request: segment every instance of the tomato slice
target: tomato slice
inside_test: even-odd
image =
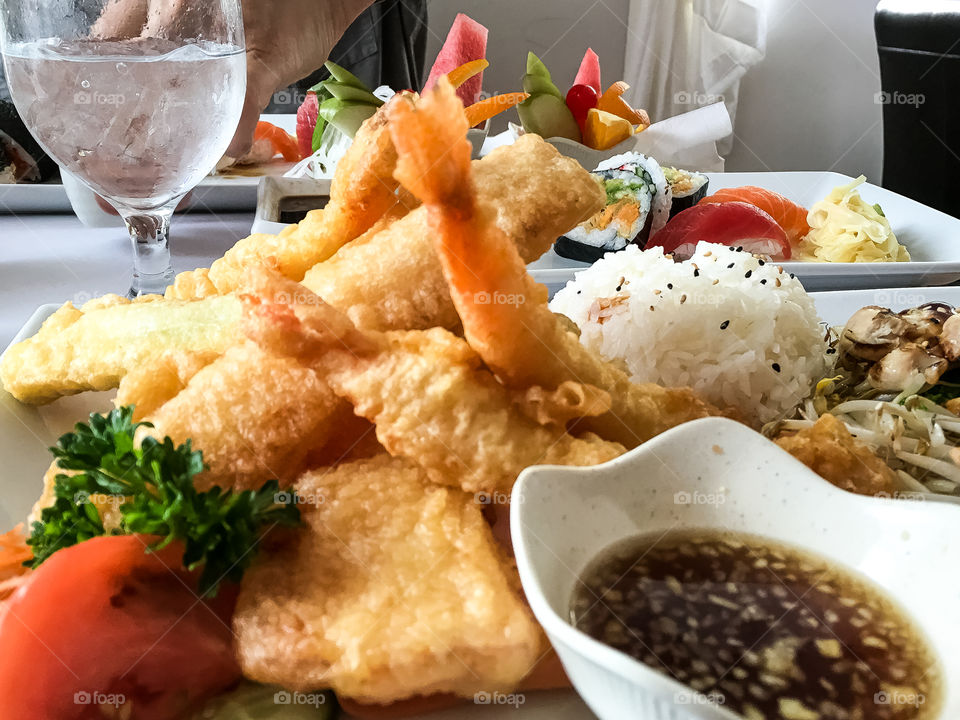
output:
[[[598,94],[596,90],[589,85],[581,84],[576,84],[571,87],[566,96],[565,102],[573,115],[583,134],[584,128],[589,110],[595,108],[598,102]]]
[[[105,717],[132,717],[138,720],[176,720],[202,701],[230,687],[240,679],[240,670],[235,657],[230,624],[237,589],[222,586],[216,600],[201,600],[195,592],[197,576],[180,568],[183,548],[172,545],[157,553],[144,552],[153,538],[129,535],[95,538],[56,552],[0,607],[0,707],[5,720],[101,720]],[[132,703],[132,716],[123,706]],[[110,705],[122,708],[112,715]]]

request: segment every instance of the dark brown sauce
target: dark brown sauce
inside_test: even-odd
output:
[[[677,697],[677,703],[713,702],[753,720],[912,720],[935,717],[939,702],[940,666],[923,635],[908,616],[883,591],[850,570],[833,568],[826,559],[758,537],[706,531],[688,531],[661,536],[632,538],[603,551],[584,572],[571,600],[571,620],[580,630],[693,688],[690,697]]]

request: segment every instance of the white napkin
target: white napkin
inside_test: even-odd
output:
[[[740,81],[749,68],[760,62],[765,55],[766,13],[763,0],[630,0],[624,79],[631,87],[629,96],[635,106],[644,107],[654,119],[672,117],[715,102],[724,102],[731,118],[735,121]],[[732,131],[719,144],[720,154],[727,154],[732,146]]]

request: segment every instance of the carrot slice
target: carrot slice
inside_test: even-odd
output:
[[[464,109],[470,128],[478,125],[506,110],[519,104],[528,98],[530,94],[523,92],[513,92],[490,97],[475,103]]]
[[[280,153],[285,161],[294,162],[301,160],[301,155],[298,143],[295,137],[270,122],[264,121],[259,121],[256,127],[254,135],[254,140],[266,139],[270,141],[276,152]]]
[[[460,66],[449,72],[446,76],[455,89],[459,87],[468,80],[483,71],[489,66],[489,62],[485,59],[481,58],[476,60],[470,61]]]
[[[21,584],[29,570],[22,564],[33,557],[32,550],[26,543],[26,536],[23,531],[23,523],[6,533],[0,535],[0,600],[2,600],[14,591]]]

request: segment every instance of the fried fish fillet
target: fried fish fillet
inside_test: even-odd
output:
[[[425,208],[417,208],[402,218],[343,247],[337,254],[308,271],[302,283],[342,311],[359,327],[373,330],[424,329],[437,326],[455,330],[460,323],[436,254]],[[593,177],[580,166],[535,135],[524,135],[511,146],[500,148],[472,164],[478,204],[487,209],[497,227],[515,244],[524,262],[532,262],[548,250],[556,238],[602,208],[605,194]]]
[[[900,484],[895,472],[885,462],[851,434],[840,420],[831,414],[822,415],[813,426],[790,435],[783,435],[776,440],[778,445],[833,484],[842,489],[861,494],[874,495],[881,493],[892,494]]]
[[[391,454],[404,457],[424,467],[435,483],[454,483],[469,492],[509,491],[520,471],[533,464],[594,465],[622,455],[624,447],[589,434],[574,438],[561,423],[542,424],[523,408],[530,393],[509,390],[499,383],[464,340],[441,328],[383,333],[357,330],[346,317],[298,284],[264,270],[252,272],[249,279],[251,293],[244,296],[246,312],[245,329],[250,337],[274,353],[291,355],[318,372],[337,394],[349,400],[356,413],[375,423],[378,440]],[[605,412],[609,404],[597,403],[592,413]],[[595,401],[595,393],[581,395],[589,402]],[[592,414],[588,406],[581,414]]]
[[[159,437],[169,436],[178,443],[191,439],[195,448],[201,449],[209,469],[196,478],[196,485],[206,488],[212,485],[242,489],[257,489],[268,479],[278,479],[282,485],[290,484],[310,463],[337,461],[338,457],[327,458],[318,453],[346,428],[357,428],[350,406],[338,397],[316,373],[290,358],[274,355],[247,341],[230,348],[222,356],[193,375],[184,389],[145,419],[154,424],[152,433]]]
[[[296,484],[306,526],[290,541],[262,554],[245,576],[233,621],[243,674],[252,679],[304,691],[330,687],[340,694],[366,702],[385,702],[443,691],[469,697],[479,691],[507,690],[516,686],[546,649],[540,630],[520,595],[516,575],[507,565],[473,497],[459,490],[431,485],[422,471],[409,462],[384,455],[306,474]]]
[[[215,297],[200,301],[167,301],[155,295],[133,301],[114,295],[107,295],[77,308],[68,302],[47,319],[35,335],[8,349],[0,362],[0,379],[8,392],[21,401],[36,404],[52,401],[58,397],[90,390],[108,390],[116,387],[124,376],[132,370],[158,361],[168,354],[188,351],[198,357],[213,360],[243,336],[240,330],[241,306],[236,297]]]

